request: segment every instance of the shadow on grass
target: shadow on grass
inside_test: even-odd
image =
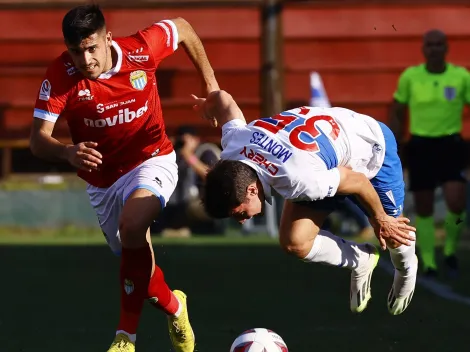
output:
[[[170,287],[182,289],[188,294],[189,310],[198,342],[198,351],[217,352],[229,351],[230,345],[238,334],[249,328],[262,327],[273,329],[284,338],[291,351],[390,351],[413,352],[417,350],[442,351],[460,351],[459,346],[470,341],[467,332],[469,308],[442,300],[418,289],[410,309],[402,316],[392,317],[386,311],[386,298],[392,278],[378,269],[373,278],[373,298],[369,307],[363,314],[357,316],[349,313],[349,271],[342,269],[303,263],[287,256],[276,246],[186,246],[156,245],[157,263],[163,268]],[[11,352],[60,352],[105,351],[112,340],[118,317],[119,298],[117,294],[119,259],[113,256],[106,246],[0,246],[1,299],[0,320],[0,351]],[[146,304],[139,331],[138,352],[170,351],[164,315]]]

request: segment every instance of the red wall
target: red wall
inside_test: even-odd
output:
[[[385,121],[387,117],[387,107],[391,100],[398,76],[404,67],[422,62],[420,50],[422,33],[432,28],[440,28],[449,35],[450,45],[449,61],[465,66],[470,55],[470,7],[397,7],[377,6],[336,7],[288,6],[284,9],[282,20],[284,36],[283,46],[285,74],[285,102],[298,101],[309,102],[309,73],[314,70],[320,73],[332,104],[351,108]],[[257,9],[221,9],[123,10],[105,10],[109,28],[115,36],[127,35],[157,20],[180,16],[186,18],[194,27],[203,41],[222,88],[233,93],[249,120],[259,116],[259,95],[260,39],[261,25]],[[63,50],[60,26],[64,10],[20,11],[0,11],[0,109],[1,119],[0,136],[4,136],[7,130],[14,136],[27,137],[32,114],[32,109],[42,76],[48,63]],[[170,131],[180,123],[201,122],[191,113],[189,93],[201,93],[201,84],[191,62],[186,58],[183,49],[163,62],[158,72],[160,89],[166,122]],[[206,130],[208,135],[216,136],[220,131]],[[466,125],[465,136],[470,138],[470,125]],[[58,134],[67,133],[58,126]]]

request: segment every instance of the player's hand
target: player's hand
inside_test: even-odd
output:
[[[99,165],[103,164],[102,163],[102,156],[95,148],[99,145],[95,142],[84,142],[74,145],[68,147],[66,151],[67,155],[67,159],[70,164],[76,168],[90,172],[94,170],[99,170]]]
[[[396,218],[386,215],[376,218],[370,218],[370,222],[374,229],[376,237],[378,238],[381,247],[384,251],[387,248],[386,243],[387,241],[391,243],[394,242],[408,246],[412,245],[410,241],[415,241],[415,237],[410,235],[409,232],[416,232],[416,228],[409,225],[410,221],[407,217],[400,217]]]
[[[191,94],[191,98],[192,97],[194,101],[193,110],[199,114],[202,118],[209,121],[213,127],[217,127],[218,125],[217,119],[213,116],[212,116],[208,113],[208,109],[206,107],[206,99],[204,98],[200,98],[193,94]]]

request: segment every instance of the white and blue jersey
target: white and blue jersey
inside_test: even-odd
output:
[[[381,198],[384,208],[389,215],[398,216],[402,212],[404,197],[404,184],[401,163],[397,153],[396,142],[392,133],[385,125],[368,116],[343,108],[330,108],[302,107],[283,112],[273,117],[259,119],[247,124],[240,120],[233,120],[222,126],[222,159],[237,160],[245,163],[255,169],[262,184],[267,201],[270,202],[272,189],[276,190],[283,198],[298,202],[314,202],[319,207],[324,206],[330,210],[334,210],[334,202],[340,198],[335,196],[340,182],[338,166],[350,167],[354,171],[363,173],[371,182]]]

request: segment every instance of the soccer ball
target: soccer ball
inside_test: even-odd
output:
[[[268,329],[260,328],[251,329],[244,332],[236,338],[231,347],[230,352],[288,352],[288,348],[283,340],[279,335],[272,331]]]

